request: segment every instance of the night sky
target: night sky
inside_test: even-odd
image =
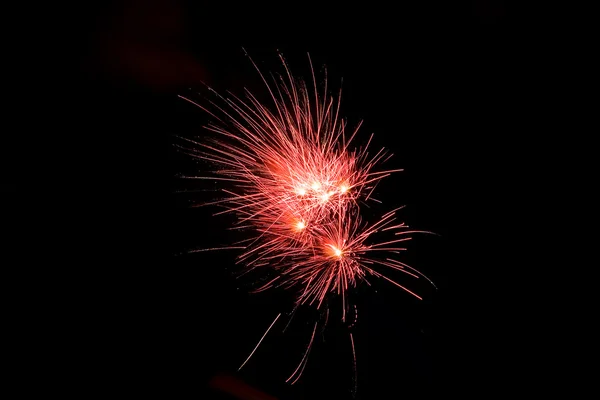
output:
[[[229,217],[213,217],[211,208],[190,208],[191,202],[211,200],[215,184],[182,181],[177,175],[209,170],[174,149],[178,137],[203,136],[207,115],[177,97],[178,93],[202,100],[202,81],[220,91],[239,93],[246,87],[265,97],[265,88],[242,48],[267,72],[282,72],[277,53],[281,51],[296,76],[309,78],[307,52],[318,70],[325,64],[332,89],[343,88],[342,113],[352,127],[364,120],[359,142],[375,132],[373,148],[384,146],[395,154],[389,167],[405,169],[380,183],[377,194],[388,210],[406,204],[399,216],[412,227],[435,232],[440,236],[416,235],[402,259],[431,277],[440,289],[417,285],[425,300],[419,301],[381,280],[354,293],[359,315],[355,328],[359,399],[421,398],[436,395],[487,398],[519,384],[526,362],[507,364],[514,357],[516,315],[508,315],[516,299],[506,296],[508,228],[517,222],[506,185],[517,158],[521,132],[514,127],[520,95],[514,93],[520,60],[528,52],[516,30],[519,11],[495,0],[463,2],[347,3],[335,6],[294,2],[268,6],[157,1],[125,1],[86,10],[77,24],[81,30],[81,76],[72,98],[81,100],[76,112],[81,123],[82,146],[72,157],[80,163],[66,189],[71,194],[69,207],[83,219],[74,223],[90,234],[80,238],[81,267],[94,271],[85,281],[99,293],[89,311],[98,312],[106,322],[94,328],[103,339],[90,357],[107,350],[116,354],[103,369],[105,380],[134,380],[144,387],[162,386],[175,398],[232,398],[208,387],[214,376],[232,376],[278,399],[351,398],[352,364],[348,328],[334,321],[312,350],[303,378],[294,387],[283,383],[302,355],[315,315],[309,311],[296,316],[285,335],[272,334],[241,372],[236,371],[277,313],[288,310],[289,295],[278,293],[250,295],[251,281],[236,278],[235,252],[186,254],[186,250],[230,244]],[[200,188],[209,191],[180,194],[179,190]],[[513,182],[512,193],[518,192],[521,182]],[[152,372],[140,372],[139,363]]]

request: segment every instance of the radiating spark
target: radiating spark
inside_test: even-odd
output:
[[[194,253],[211,251],[226,250],[240,249],[244,249],[246,247],[236,246],[228,246],[226,247],[206,248],[200,249],[196,249],[188,251],[187,253]]]
[[[353,385],[353,394],[355,394],[357,390],[357,377],[358,379],[357,371],[357,367],[356,356],[354,340],[352,332],[349,333],[351,343],[353,359],[353,370],[354,374]]]
[[[262,342],[270,330],[282,314],[280,312],[265,332],[257,344],[248,357],[242,364],[238,369],[238,371],[242,369],[243,367],[249,360],[255,352]]]
[[[307,346],[306,350],[300,362],[297,367],[294,371],[286,381],[287,382],[288,382],[298,373],[297,377],[290,383],[293,384],[299,379],[306,364],[307,358],[311,349],[313,342],[317,326],[317,322],[315,322],[310,341]],[[299,369],[302,367],[302,370]],[[297,372],[300,370],[300,373]]]

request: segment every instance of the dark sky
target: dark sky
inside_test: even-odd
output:
[[[226,398],[208,389],[208,381],[217,374],[231,374],[278,399],[350,398],[352,371],[347,329],[334,323],[325,339],[314,348],[302,381],[292,387],[281,383],[299,356],[311,315],[302,316],[287,336],[275,335],[238,376],[235,370],[285,303],[275,294],[248,296],[248,283],[233,279],[235,253],[179,255],[189,248],[227,244],[227,219],[211,218],[211,210],[187,207],[193,197],[174,193],[186,185],[174,176],[199,167],[174,150],[175,136],[202,136],[206,115],[176,97],[206,82],[219,90],[264,90],[242,47],[267,71],[278,70],[277,50],[282,52],[295,72],[307,74],[307,51],[316,65],[327,65],[330,82],[337,87],[343,77],[342,113],[352,125],[364,119],[363,136],[375,132],[375,144],[392,150],[394,167],[406,170],[380,185],[379,197],[391,207],[407,204],[401,215],[411,226],[440,233],[440,237],[417,237],[405,259],[434,279],[440,290],[421,289],[427,295],[422,303],[381,282],[356,294],[360,317],[355,329],[358,369],[358,399],[370,399],[473,395],[482,399],[520,384],[526,360],[514,361],[514,344],[526,340],[515,336],[518,315],[509,315],[516,301],[506,294],[506,284],[513,285],[506,256],[511,226],[517,222],[506,185],[518,157],[522,132],[514,127],[524,94],[515,92],[526,48],[518,32],[519,12],[502,1],[373,3],[331,5],[296,3],[263,6],[156,0],[120,2],[87,10],[79,20],[82,75],[73,97],[81,100],[76,113],[81,123],[82,148],[72,156],[79,166],[66,184],[71,209],[83,218],[73,224],[87,234],[77,246],[82,254],[82,268],[88,265],[99,275],[89,285],[107,284],[93,309],[113,308],[111,322],[102,327],[109,347],[122,349],[112,363],[124,365],[146,364],[156,378],[139,380],[144,387],[165,386],[177,397]],[[521,181],[512,183],[512,192],[518,191]]]

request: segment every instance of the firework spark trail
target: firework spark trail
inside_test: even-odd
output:
[[[294,79],[284,59],[280,57],[286,73],[275,77],[273,86],[252,61],[271,95],[272,106],[265,105],[246,89],[244,99],[230,93],[226,97],[209,88],[218,98],[206,107],[180,95],[180,97],[207,112],[215,120],[206,127],[215,136],[201,141],[182,139],[194,147],[178,146],[181,150],[195,158],[209,162],[215,167],[212,176],[186,176],[190,179],[211,179],[228,183],[229,189],[222,190],[224,198],[210,203],[223,209],[214,215],[229,213],[237,215],[236,229],[249,229],[251,236],[245,241],[229,248],[244,248],[237,261],[245,265],[245,272],[261,270],[269,277],[254,292],[280,287],[297,291],[295,309],[303,303],[321,308],[329,293],[341,296],[343,322],[346,317],[346,293],[371,276],[385,279],[420,300],[420,296],[384,274],[380,268],[398,271],[411,278],[428,278],[415,269],[389,256],[405,250],[400,244],[411,239],[411,234],[420,232],[396,221],[396,213],[401,207],[388,212],[373,224],[363,223],[359,206],[368,201],[380,201],[371,197],[379,181],[402,169],[378,170],[392,155],[382,148],[371,156],[368,151],[373,135],[364,146],[352,147],[361,124],[348,135],[347,123],[339,117],[341,92],[335,97],[328,94],[326,79],[320,95],[314,69],[309,57],[313,87]],[[312,336],[301,362],[287,381],[296,376],[292,383],[300,377],[314,339],[315,325]],[[281,314],[279,313],[240,369],[247,363]],[[354,338],[350,334],[355,367]]]
[[[279,313],[275,319],[273,321],[269,327],[265,332],[255,347],[247,358],[238,369],[238,371],[242,369],[243,367],[250,359],[262,342],[281,315],[281,313]]]
[[[357,380],[358,378],[357,371],[356,354],[354,340],[352,333],[351,331],[349,334],[351,343],[353,360],[353,369],[354,375],[353,394],[357,393],[356,392],[357,386]]]
[[[317,326],[317,322],[315,322],[311,337],[306,349],[305,353],[297,367],[294,371],[286,381],[288,382],[296,375],[297,375],[295,379],[290,384],[294,384],[300,377],[306,365],[307,359],[313,344],[315,334]]]

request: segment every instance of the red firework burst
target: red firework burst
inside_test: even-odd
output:
[[[285,74],[275,79],[274,86],[261,76],[269,91],[273,102],[270,107],[262,103],[248,90],[244,99],[233,95],[222,96],[213,91],[220,100],[207,107],[182,97],[209,113],[216,121],[206,128],[216,134],[211,139],[200,141],[189,140],[195,147],[181,147],[185,152],[215,165],[214,175],[188,178],[227,181],[230,187],[222,190],[226,197],[212,203],[224,207],[220,213],[234,213],[238,219],[237,228],[248,228],[252,234],[238,247],[244,249],[239,259],[247,271],[264,268],[274,277],[254,291],[258,292],[275,287],[298,290],[297,305],[308,304],[320,308],[328,294],[335,293],[342,298],[343,320],[346,312],[346,292],[371,276],[383,278],[419,299],[418,295],[382,273],[380,267],[398,270],[416,279],[424,275],[392,257],[404,249],[400,244],[410,239],[411,232],[405,224],[396,222],[396,209],[387,213],[376,222],[370,225],[362,222],[360,210],[363,203],[373,200],[372,193],[380,180],[399,170],[377,170],[392,155],[382,149],[370,157],[368,150],[372,135],[365,146],[356,148],[352,145],[360,126],[348,133],[345,121],[339,117],[340,96],[329,96],[326,81],[320,94],[312,65],[312,87],[294,79],[282,57]],[[395,235],[392,239],[377,241],[377,237],[384,232]],[[292,377],[302,371],[312,338],[307,352]],[[279,314],[267,331],[276,323]]]

